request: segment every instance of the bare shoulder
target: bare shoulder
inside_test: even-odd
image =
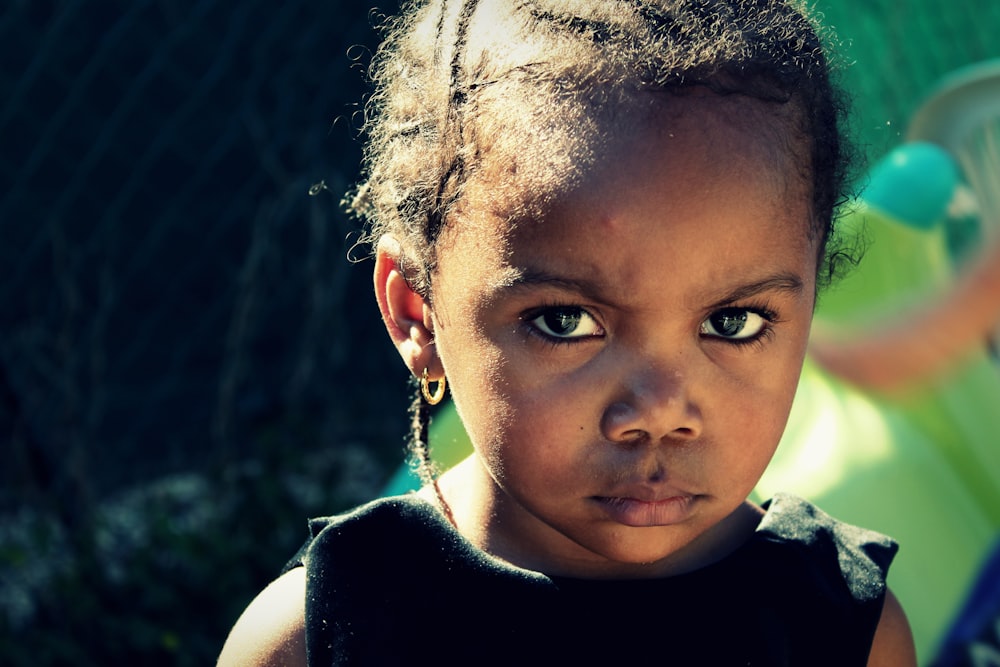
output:
[[[915,667],[917,663],[912,635],[906,615],[898,601],[891,591],[887,591],[886,597],[879,623],[874,638],[868,662],[868,667]]]
[[[218,667],[239,666],[306,666],[305,641],[305,591],[306,583],[305,568],[298,567],[281,576],[264,589],[247,607],[230,632],[217,663]]]

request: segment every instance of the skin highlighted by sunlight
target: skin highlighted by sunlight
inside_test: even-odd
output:
[[[310,538],[288,568],[305,570],[305,613],[272,626],[243,653],[277,656],[304,636],[310,664],[599,664],[812,665],[913,664],[905,617],[884,584],[897,544],[885,536],[843,523],[802,498],[780,493],[760,506],[749,501],[784,432],[806,353],[818,287],[830,271],[826,247],[846,175],[838,97],[816,28],[798,5],[782,0],[432,1],[407,4],[372,65],[375,90],[366,108],[367,143],[363,180],[346,200],[375,250],[374,291],[387,333],[413,379],[410,452],[423,481],[416,493],[389,494],[344,514],[310,520]],[[473,453],[439,476],[430,452],[429,424],[445,384]],[[286,574],[243,618],[254,619],[273,596],[302,586]],[[243,620],[232,633],[241,640],[255,635]]]
[[[481,469],[469,465],[443,477],[442,488],[464,489],[485,479],[489,491],[483,498],[457,491],[445,496],[459,522],[488,526],[478,545],[521,566],[582,576],[656,576],[722,557],[726,542],[712,532],[739,509],[771,457],[785,423],[808,338],[813,302],[816,251],[808,231],[808,200],[801,182],[784,182],[784,164],[774,164],[761,141],[732,126],[746,100],[719,111],[714,100],[695,97],[679,102],[670,134],[656,131],[663,119],[655,114],[638,127],[616,133],[609,143],[608,167],[593,167],[579,187],[552,204],[543,223],[526,220],[506,235],[490,234],[500,220],[449,229],[436,274],[433,316],[436,345],[457,406],[475,446]]]

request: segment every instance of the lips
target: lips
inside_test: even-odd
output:
[[[673,525],[685,521],[691,514],[697,496],[679,491],[672,491],[658,494],[643,488],[633,491],[611,496],[595,496],[594,500],[602,507],[612,521],[631,527],[645,527]]]

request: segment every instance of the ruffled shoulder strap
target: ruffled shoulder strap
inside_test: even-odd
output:
[[[881,599],[886,591],[885,578],[889,567],[898,549],[896,542],[882,534],[838,521],[809,502],[790,494],[778,494],[764,506],[767,512],[757,531],[760,538],[793,546],[820,558],[825,554],[835,559],[844,583],[856,601],[863,602]]]

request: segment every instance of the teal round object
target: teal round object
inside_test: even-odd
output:
[[[868,205],[901,222],[917,228],[928,229],[944,219],[959,181],[959,169],[954,158],[943,148],[931,142],[912,142],[897,147],[876,164],[869,174],[869,182],[861,196]]]

